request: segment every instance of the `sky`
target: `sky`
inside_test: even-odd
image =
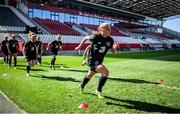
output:
[[[178,32],[180,32],[180,18],[176,18],[176,19],[169,20],[165,22],[163,26],[170,29],[174,30]]]

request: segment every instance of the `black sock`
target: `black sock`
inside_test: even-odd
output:
[[[6,65],[6,57],[3,57],[4,62]]]
[[[37,58],[38,63],[40,64],[40,58]]]
[[[18,66],[17,65],[17,59],[18,58],[14,57],[14,67]]]
[[[8,64],[8,55],[6,58],[6,64]]]
[[[87,78],[87,74],[83,79],[83,80],[80,86],[82,86],[80,87],[84,89],[85,85],[89,82],[90,79]]]
[[[30,67],[31,66],[27,65],[27,73],[31,72],[30,71]]]
[[[11,62],[12,58],[10,58],[9,61],[9,66],[11,66]]]
[[[97,90],[100,92],[102,92],[102,88],[106,82],[107,78],[107,77],[102,76],[99,78],[99,82]]]
[[[54,67],[56,59],[55,57],[54,59],[53,63],[53,67]]]
[[[54,58],[52,58],[51,61],[51,65],[53,65]]]
[[[43,59],[39,58],[38,59],[39,64],[41,64],[41,60]]]

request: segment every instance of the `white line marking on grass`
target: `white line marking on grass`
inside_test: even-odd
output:
[[[20,114],[28,114],[28,113],[21,109],[20,109],[18,105],[17,105],[11,100],[0,90],[0,96],[1,98],[0,103],[1,107],[0,105],[0,111],[2,111],[2,113],[14,113],[17,114],[15,113]]]
[[[174,87],[162,85],[158,85],[158,86],[166,88],[173,89],[180,90],[180,87]]]

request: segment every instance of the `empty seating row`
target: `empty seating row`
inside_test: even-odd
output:
[[[113,36],[113,38],[118,44],[118,48],[124,49],[123,48],[137,49],[141,48],[142,45],[148,46],[152,48],[163,48],[165,44],[170,46],[167,46],[171,48],[172,45],[180,45],[180,41],[176,40],[158,41],[151,39],[149,39],[149,38],[145,40],[139,39],[134,39],[130,37],[123,37]],[[62,35],[63,49],[64,51],[69,50],[74,50],[74,49],[80,42],[83,38],[83,36],[66,35]],[[38,35],[38,36],[43,43],[44,51],[47,47],[47,44],[52,41],[54,40],[56,35]],[[17,34],[21,37],[17,37],[18,41],[23,42],[21,41],[25,42],[29,41],[28,35],[26,34]],[[9,36],[11,34],[5,33],[1,33],[0,36],[0,43],[1,43],[2,39],[3,41],[5,36]],[[85,42],[87,43],[80,49],[83,50],[89,45],[89,42]]]
[[[0,26],[0,31],[3,32],[22,32],[26,31],[26,27],[14,26]]]
[[[81,34],[70,27],[60,22],[48,19],[44,19],[34,18],[33,20],[40,24],[42,26],[51,33],[53,34],[57,34],[70,35],[79,35]]]
[[[0,25],[5,26],[24,26],[25,28],[26,24],[20,19],[18,19],[20,18],[16,16],[18,15],[15,15],[13,11],[7,7],[0,6]]]
[[[115,27],[111,27],[111,35],[114,36],[127,36],[124,34],[119,32],[118,28]],[[97,31],[98,27],[98,25],[85,24],[81,24],[81,25],[86,27],[92,30]]]
[[[70,13],[73,14],[79,14],[79,11],[77,11],[69,9],[61,8],[50,6],[45,5],[41,5],[34,3],[29,3],[31,2],[27,3],[27,5],[29,8],[33,8],[45,10],[56,12]]]

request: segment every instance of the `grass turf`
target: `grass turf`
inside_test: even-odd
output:
[[[37,66],[33,67],[31,73],[32,75],[30,80],[26,80],[26,62],[22,59],[18,59],[18,66],[16,70],[7,66],[3,66],[2,59],[0,65],[0,89],[21,108],[30,113],[56,113],[65,112],[70,113],[74,112],[83,113],[139,113],[155,112],[157,113],[176,112],[180,112],[180,69],[180,50],[169,50],[167,51],[137,52],[129,53],[120,53],[115,56],[113,55],[108,55],[105,59],[104,64],[110,71],[110,75],[108,80],[103,89],[103,94],[105,95],[105,99],[98,99],[95,92],[100,74],[97,74],[88,84],[85,89],[85,94],[81,94],[78,88],[78,86],[88,69],[88,66],[81,67],[80,65],[82,60],[80,56],[58,56],[56,63],[56,70],[50,70],[49,65],[50,57],[43,57],[43,62],[42,66]],[[89,108],[85,110],[77,108],[82,102],[86,102],[89,106]],[[164,83],[160,84],[155,84],[160,79],[164,79]],[[9,76],[2,76],[5,72]],[[62,65],[64,68],[60,69]]]

